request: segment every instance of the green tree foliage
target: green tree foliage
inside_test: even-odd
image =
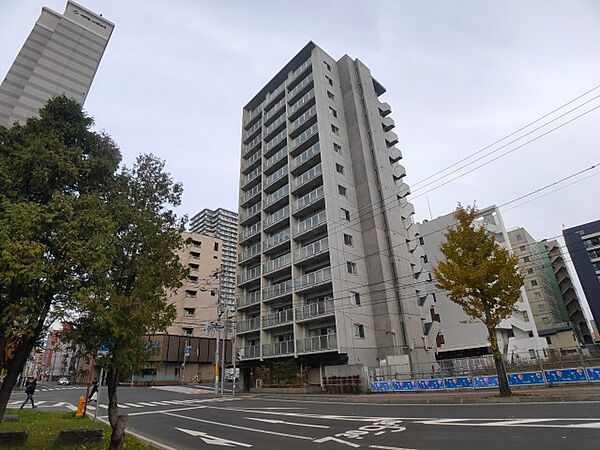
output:
[[[474,222],[477,211],[474,207],[463,208],[460,204],[455,213],[458,224],[445,234],[446,241],[441,245],[440,249],[445,258],[433,270],[437,281],[436,287],[446,290],[451,301],[461,306],[465,313],[473,319],[480,320],[486,327],[489,341],[498,374],[500,396],[510,396],[511,392],[506,376],[506,372],[496,336],[496,327],[515,310],[515,304],[520,298],[523,279],[516,268],[518,260],[496,242],[494,236],[487,232],[484,225],[475,226]]]
[[[109,136],[89,131],[94,121],[83,112],[79,103],[62,96],[51,100],[39,113],[39,118],[30,118],[24,126],[16,124],[9,129],[0,126],[0,368],[5,376],[0,391],[0,420],[4,414],[5,408],[17,378],[35,344],[53,320],[61,319],[65,311],[74,307],[80,297],[91,288],[91,282],[86,275],[90,270],[106,270],[103,245],[106,227],[110,220],[103,207],[121,157],[119,151]]]
[[[176,251],[183,247],[182,231],[184,223],[169,209],[169,205],[179,205],[182,191],[181,185],[173,183],[168,174],[163,171],[165,163],[151,156],[144,155],[139,158],[132,170],[124,170],[118,177],[108,199],[107,206],[112,222],[109,229],[110,238],[105,241],[105,254],[110,271],[96,270],[89,273],[95,289],[88,297],[78,301],[79,314],[75,320],[70,321],[64,336],[85,355],[92,355],[102,346],[108,347],[109,354],[99,359],[99,364],[106,369],[109,401],[108,410],[109,421],[113,430],[110,448],[119,449],[124,439],[125,416],[118,415],[117,400],[117,388],[119,380],[128,376],[140,369],[149,358],[150,349],[144,335],[164,331],[175,319],[175,307],[167,303],[167,293],[180,287],[188,271],[181,264]]]

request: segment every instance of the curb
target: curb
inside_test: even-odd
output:
[[[178,450],[175,448],[167,445],[158,441],[156,441],[143,435],[133,431],[126,427],[125,433],[133,436],[144,444],[153,446],[161,450]],[[97,419],[98,421],[110,426],[109,420],[99,417]]]

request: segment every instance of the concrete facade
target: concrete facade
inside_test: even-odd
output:
[[[450,300],[445,291],[436,288],[432,270],[443,256],[439,248],[445,240],[445,232],[457,223],[453,213],[419,224],[419,243],[425,256],[425,271],[431,281],[423,285],[420,300],[423,317],[430,315],[432,319],[428,335],[428,345],[437,349],[437,359],[447,359],[481,355],[490,353],[486,329],[482,322],[470,320],[461,307]],[[498,344],[502,352],[509,355],[537,354],[547,348],[546,340],[539,337],[538,333],[525,289],[522,289],[521,299],[516,304],[517,312],[501,322],[497,329]],[[511,251],[509,238],[499,211],[495,206],[479,209],[475,224],[483,223],[488,231],[494,234],[497,242]]]
[[[402,158],[388,104],[378,99],[386,90],[372,76],[363,63],[346,55],[336,61],[311,41],[243,108],[237,286],[238,345],[244,366],[256,366],[283,358],[296,358],[298,362],[318,371],[324,365],[344,364],[372,366],[392,354],[411,362],[413,370],[432,361],[435,355],[425,347],[414,284],[421,272],[420,261],[410,252],[406,243],[410,237],[414,208],[406,199],[410,189],[402,180],[406,170],[397,162]]]
[[[237,231],[238,213],[221,208],[215,210],[205,209],[192,218],[190,224],[190,231],[207,235],[212,235],[222,240],[222,247],[221,272],[219,278],[219,282],[222,300],[228,305],[233,307],[235,303],[235,278],[237,262],[236,258],[237,254]]]
[[[563,236],[590,308],[596,325],[600,324],[600,220],[591,222],[563,230]]]
[[[199,337],[206,336],[205,325],[206,321],[213,321],[217,319],[218,283],[216,272],[219,268],[221,263],[221,251],[222,241],[214,236],[208,236],[196,233],[184,232],[183,237],[191,242],[178,252],[182,264],[190,268],[190,272],[182,287],[170,295],[168,301],[176,307],[177,316],[174,322],[167,330],[167,334]]]
[[[63,94],[83,104],[114,27],[112,23],[72,1],[68,1],[63,15],[44,7],[38,20],[0,86],[0,125],[8,127],[17,122],[24,124],[29,117],[36,116],[39,110],[50,98]]]

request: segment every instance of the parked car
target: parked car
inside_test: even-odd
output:
[[[228,373],[230,374],[226,374],[225,379],[226,382],[233,382],[234,377],[232,373]],[[239,378],[237,377],[235,377],[235,381],[238,382],[239,382]]]
[[[71,383],[69,379],[65,377],[62,377],[58,379],[57,384],[60,385],[70,385]]]

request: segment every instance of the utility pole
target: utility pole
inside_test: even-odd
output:
[[[228,328],[227,329],[228,318],[226,314],[224,324],[224,335],[222,348],[221,361],[221,370],[222,372],[220,381],[221,383],[221,395],[225,394],[224,393],[224,381],[225,377],[226,357],[227,340]]]
[[[233,320],[232,324],[233,328],[232,358],[233,370],[233,378],[232,393],[232,397],[235,397],[236,379],[236,370],[237,350],[236,346],[237,342],[237,327],[235,309],[234,311]]]
[[[219,353],[220,355],[219,349],[220,331],[220,327],[218,323],[216,327],[217,329],[216,349],[215,354],[215,394],[218,394],[219,378]]]

